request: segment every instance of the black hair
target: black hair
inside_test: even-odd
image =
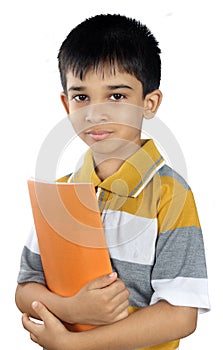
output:
[[[111,70],[115,75],[115,67],[124,72],[134,75],[142,83],[144,96],[148,93],[159,88],[161,76],[161,64],[160,55],[161,51],[155,38],[149,29],[138,21],[118,14],[113,15],[108,14],[106,15],[97,15],[88,19],[81,23],[72,30],[62,44],[58,53],[59,68],[62,86],[65,93],[67,92],[66,83],[66,75],[70,70],[82,80],[84,75],[88,69],[92,68],[97,71],[99,69],[103,70],[105,65],[109,64]]]

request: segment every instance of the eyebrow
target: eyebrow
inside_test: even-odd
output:
[[[86,88],[87,87],[81,86],[72,86],[67,90],[70,91],[84,91]]]
[[[106,89],[111,90],[121,89],[124,88],[128,89],[133,90],[133,88],[127,85],[121,84],[117,85],[110,85],[106,86]],[[67,90],[70,91],[83,91],[87,88],[84,86],[72,86]]]
[[[127,85],[121,84],[119,85],[111,85],[105,86],[108,88],[106,89],[112,90],[124,88],[131,89],[132,91],[133,88]]]

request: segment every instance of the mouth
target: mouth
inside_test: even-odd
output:
[[[95,141],[100,141],[104,140],[109,137],[112,133],[111,131],[105,130],[90,130],[85,133]]]

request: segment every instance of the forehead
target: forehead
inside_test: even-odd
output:
[[[114,68],[107,65],[102,68],[100,67],[97,69],[91,68],[86,71],[81,79],[78,74],[70,70],[66,75],[67,81],[67,89],[68,89],[75,84],[91,86],[95,86],[101,85],[101,86],[122,84],[129,85],[133,88],[142,90],[142,83],[133,75],[129,73],[120,70],[118,67],[114,69]]]

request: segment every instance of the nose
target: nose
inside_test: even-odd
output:
[[[102,123],[108,121],[108,115],[106,110],[106,106],[105,106],[102,104],[96,104],[98,105],[93,105],[89,106],[86,112],[86,121],[90,123]]]

